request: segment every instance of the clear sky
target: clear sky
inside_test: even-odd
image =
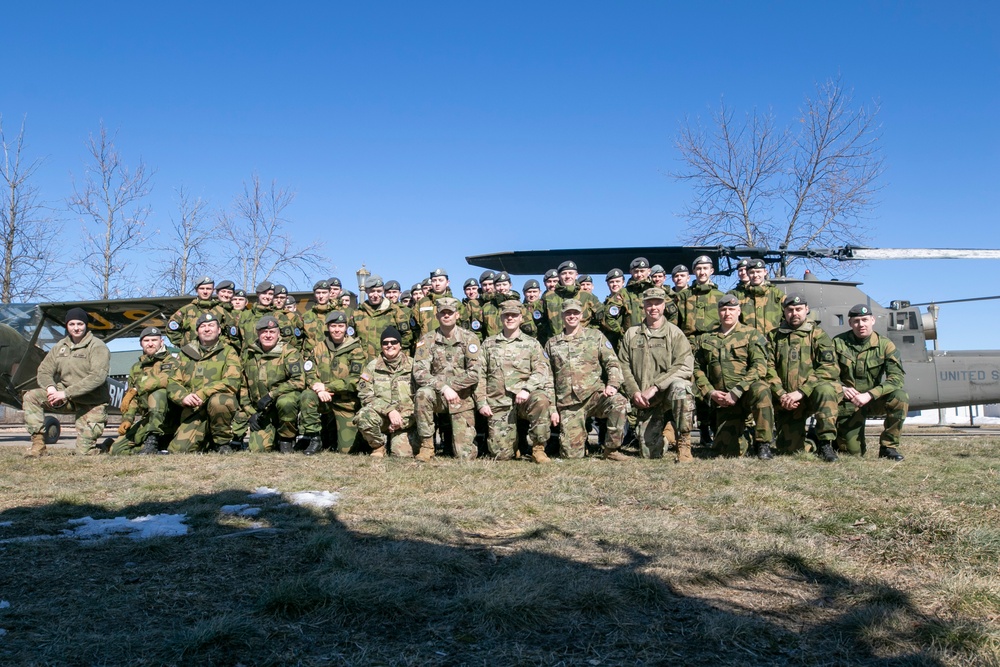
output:
[[[325,239],[329,265],[317,269],[315,280],[337,274],[348,284],[363,261],[375,273],[410,284],[443,265],[456,283],[481,272],[463,261],[469,255],[505,250],[662,244],[676,245],[685,223],[678,215],[691,200],[689,186],[668,177],[680,165],[674,142],[685,117],[708,116],[721,100],[738,111],[770,108],[784,125],[818,83],[839,75],[859,102],[880,101],[886,170],[871,233],[872,246],[1000,248],[997,201],[1000,149],[1000,5],[995,2],[623,2],[541,2],[284,2],[34,2],[5,6],[5,62],[0,107],[8,137],[26,114],[29,155],[46,159],[36,181],[50,204],[63,207],[74,177],[82,178],[86,139],[104,120],[128,163],[141,157],[155,170],[150,228],[169,225],[175,188],[182,187],[224,208],[254,171],[298,192],[287,213],[298,240]],[[869,262],[855,276],[880,304],[898,297],[918,302],[1000,293],[997,261]],[[942,348],[999,348],[1000,301],[942,308]],[[66,249],[79,238],[80,221],[64,211]]]

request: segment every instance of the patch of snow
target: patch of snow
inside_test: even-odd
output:
[[[224,514],[228,514],[238,516],[249,517],[258,515],[261,511],[261,507],[255,507],[248,504],[239,504],[237,505],[225,505],[220,508],[220,511]]]
[[[65,537],[80,539],[102,539],[115,535],[122,535],[136,540],[164,536],[178,536],[188,534],[189,528],[183,523],[188,518],[183,514],[160,514],[141,516],[131,520],[124,517],[95,520],[89,516],[79,519],[72,519],[67,522],[77,527],[73,529],[61,531]]]
[[[281,492],[276,489],[263,486],[256,489],[248,496],[253,499],[264,498],[279,496]]]
[[[0,527],[8,527],[13,525],[13,521],[2,521],[4,522],[0,522]]]
[[[5,609],[10,608],[10,604],[9,601],[4,600],[0,600],[0,609]]]
[[[339,492],[319,491],[312,490],[293,493],[287,495],[288,500],[292,503],[297,505],[320,508],[325,508],[333,506],[339,501],[340,496]]]

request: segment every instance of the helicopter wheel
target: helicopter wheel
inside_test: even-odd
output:
[[[44,443],[48,445],[56,443],[61,435],[61,424],[55,417],[46,415],[43,428]]]

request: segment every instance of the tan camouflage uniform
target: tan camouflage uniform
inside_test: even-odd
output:
[[[381,355],[368,363],[358,382],[358,394],[362,406],[354,420],[364,439],[373,450],[388,446],[392,456],[409,457],[414,456],[415,438],[415,420],[413,370],[413,360],[402,352],[393,362],[387,362]],[[388,415],[393,410],[398,411],[403,421],[403,429],[391,431]]]

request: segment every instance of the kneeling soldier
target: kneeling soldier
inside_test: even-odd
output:
[[[528,443],[532,449],[533,460],[538,464],[550,461],[544,451],[550,435],[550,415],[555,413],[551,400],[553,389],[551,371],[540,344],[519,330],[523,320],[520,301],[508,300],[500,304],[501,332],[486,339],[483,344],[482,365],[483,380],[478,383],[475,395],[480,414],[489,419],[487,445],[490,455],[501,460],[513,459],[517,445],[517,418],[528,420]]]
[[[221,327],[215,314],[205,313],[199,317],[196,323],[197,340],[181,347],[176,366],[168,381],[167,392],[169,399],[182,407],[179,427],[167,450],[174,454],[208,449],[212,445],[227,452],[232,438],[232,422],[238,408],[237,394],[240,388],[242,372],[239,355],[230,345],[221,339]]]
[[[904,390],[904,372],[894,343],[874,332],[875,319],[869,307],[864,304],[857,304],[848,312],[848,320],[851,330],[835,337],[834,342],[845,399],[840,403],[837,423],[838,445],[853,455],[863,455],[865,451],[865,420],[870,415],[886,415],[880,437],[879,457],[899,461],[904,458],[898,451],[902,427],[908,410],[908,396]]]
[[[250,434],[248,444],[251,452],[273,451],[276,437],[280,453],[291,453],[294,449],[297,427],[299,396],[305,385],[301,355],[293,343],[282,339],[278,319],[273,315],[265,315],[256,323],[257,341],[245,348],[242,357],[244,377],[244,390],[241,397],[243,410],[248,413]]]
[[[143,455],[158,454],[176,430],[180,409],[167,398],[168,379],[178,362],[167,350],[164,344],[161,330],[155,327],[146,327],[139,336],[143,353],[130,370],[128,381],[129,388],[122,401],[122,419],[118,432],[120,437],[112,444],[110,453],[115,455],[137,453]]]
[[[358,382],[358,393],[362,406],[354,421],[365,440],[372,449],[371,456],[378,458],[385,456],[387,443],[393,456],[413,457],[415,419],[413,398],[412,361],[404,351],[401,343],[403,336],[395,327],[389,326],[381,333],[381,354],[367,365]]]
[[[767,366],[766,340],[759,332],[739,322],[741,310],[738,298],[730,294],[721,297],[717,305],[720,323],[716,330],[696,337],[694,345],[695,364],[694,371],[695,389],[700,398],[714,409],[717,426],[715,443],[722,456],[742,456],[741,436],[745,428],[747,415],[755,421],[754,437],[757,455],[765,459],[770,458],[770,447],[773,436],[773,411],[769,386],[766,382]]]

